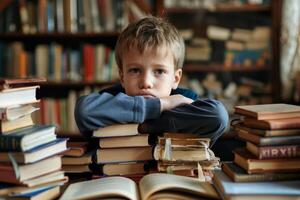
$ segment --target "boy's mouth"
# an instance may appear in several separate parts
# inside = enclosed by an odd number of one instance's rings
[[[143,96],[145,98],[155,98],[155,96],[149,93],[143,93],[139,94],[139,96]]]

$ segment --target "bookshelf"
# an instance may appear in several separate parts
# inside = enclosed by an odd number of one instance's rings
[[[189,45],[193,46],[193,39],[196,38],[208,39],[210,47],[210,58],[195,61],[192,55],[192,61],[186,60],[183,68],[184,74],[187,74],[189,80],[198,80],[202,89],[203,85],[201,85],[207,74],[214,74],[221,83],[223,93],[225,93],[226,87],[231,83],[236,83],[238,86],[243,84],[241,77],[251,80],[263,86],[260,89],[264,90],[265,95],[261,96],[250,92],[248,97],[239,95],[232,94],[240,100],[230,102],[232,106],[239,104],[248,104],[259,103],[278,102],[280,97],[279,70],[280,48],[279,49],[280,29],[280,24],[282,1],[265,1],[255,4],[243,3],[246,1],[228,1],[227,3],[205,4],[205,1],[190,1],[190,4],[184,2],[178,1],[158,0],[156,6],[157,15],[166,18],[174,24],[178,29],[187,34],[186,39],[187,53]],[[211,52],[224,51],[228,51],[227,42],[233,40],[233,33],[239,29],[254,31],[256,27],[260,27],[260,25],[270,30],[269,39],[269,48],[268,50],[269,58],[262,63],[253,61],[245,64],[232,62],[226,63],[227,54],[220,56],[214,56]],[[210,35],[209,30],[213,26],[220,28],[224,28],[231,33],[227,39],[214,38]],[[223,99],[225,94],[214,94],[213,97]],[[204,49],[197,51],[198,55],[207,53]],[[245,50],[241,48],[240,52]],[[245,39],[244,43],[248,43]],[[224,102],[228,102],[227,98]],[[256,91],[256,88],[251,89]]]

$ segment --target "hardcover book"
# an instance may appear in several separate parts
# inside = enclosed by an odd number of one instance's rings
[[[0,152],[0,162],[10,162],[10,159],[8,154],[11,154],[17,163],[33,163],[51,156],[61,153],[67,149],[66,147],[66,143],[67,139],[63,138],[57,138],[57,139],[51,142],[44,144],[43,144],[25,152]]]
[[[219,197],[213,186],[207,182],[200,182],[198,179],[168,174],[153,173],[145,176],[141,179],[138,186],[132,179],[121,177],[110,177],[81,182],[72,184],[68,187],[59,200],[67,200],[71,199],[75,200],[84,199],[109,198],[124,198],[132,200],[144,199],[142,200],[163,198],[168,199],[187,199],[194,200],[204,198],[219,199]]]
[[[274,130],[291,129],[299,129],[300,127],[300,117],[296,117],[294,118],[276,119],[257,120],[252,118],[245,118],[244,120],[244,124],[246,127],[253,128],[270,130]]]
[[[50,142],[56,140],[55,129],[55,127],[51,125],[35,125],[31,126],[18,129],[8,133],[5,135],[0,135],[0,147],[1,151],[27,151],[43,144],[49,143]]]
[[[93,133],[93,137],[97,137],[101,138],[108,137],[127,136],[139,135],[138,134],[138,124],[114,124],[116,125],[107,126],[94,131]]]
[[[250,182],[244,183],[235,182],[231,181],[229,177],[225,173],[220,170],[214,171],[213,181],[214,185],[222,198],[226,200],[238,200],[261,199],[265,200],[284,199],[288,199],[295,200],[299,198],[300,192],[300,180],[291,181],[287,181],[257,182]]]
[[[276,181],[295,180],[299,180],[300,178],[300,173],[272,173],[252,174],[248,174],[246,170],[240,167],[236,164],[232,162],[224,162],[222,165],[222,169],[223,171],[232,181],[237,182],[255,182],[272,181]]]
[[[280,104],[271,104],[251,105],[235,106],[235,113],[254,118],[258,120],[279,119],[291,118],[300,117],[300,106],[288,104],[278,103]]]
[[[265,146],[280,145],[299,144],[300,140],[300,135],[285,136],[271,137],[264,137],[257,135],[256,135],[242,131],[238,131],[238,137],[242,139],[243,140],[251,142],[258,145],[259,146]]]
[[[149,141],[148,143],[149,137],[149,135],[147,134],[137,134],[139,135],[129,136],[111,137],[112,138],[106,137],[108,138],[101,138],[99,141],[99,146],[102,148],[107,148],[126,147],[134,147],[149,146]]]
[[[285,158],[277,159],[268,159],[260,160],[258,159],[252,154],[245,149],[242,148],[234,150],[234,163],[235,163],[247,171],[247,173],[251,174],[260,173],[264,173],[289,172],[287,173],[296,172],[300,172],[300,160],[299,158],[289,159],[283,159]]]
[[[299,144],[291,145],[267,146],[258,146],[250,142],[247,142],[246,145],[246,149],[253,154],[259,159],[279,158],[295,158],[300,157],[300,146]]]
[[[29,86],[38,85],[44,82],[46,82],[46,79],[44,78],[28,78],[16,79],[12,79],[0,78],[0,90],[12,88],[22,87]]]

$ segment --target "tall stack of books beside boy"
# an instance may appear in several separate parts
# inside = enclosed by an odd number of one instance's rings
[[[35,124],[32,118],[32,114],[38,109],[38,101],[36,97],[36,92],[39,87],[39,83],[45,81],[45,79],[1,79],[0,82],[0,169],[0,196],[4,196],[9,199],[20,198],[51,199],[56,198],[60,193],[60,187],[69,180],[61,169],[61,158],[58,154],[66,150],[66,139],[56,137],[55,130],[55,126],[49,125],[43,125]]]
[[[245,147],[234,150],[234,163],[224,163],[222,166],[222,171],[216,173],[214,177],[215,185],[224,196],[225,199],[234,198],[256,198],[272,199],[276,198],[287,199],[299,199],[300,191],[300,106],[285,104],[264,104],[260,105],[235,106],[235,113],[241,115],[241,121],[233,125],[233,129],[235,130],[239,138],[247,142]]]

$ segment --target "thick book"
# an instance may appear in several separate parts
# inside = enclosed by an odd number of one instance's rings
[[[8,133],[5,135],[0,135],[0,147],[1,151],[27,151],[43,144],[49,143],[50,142],[56,140],[55,130],[55,126],[49,125],[34,125],[32,126],[26,127],[15,130],[10,133]]]
[[[276,119],[257,120],[252,118],[245,118],[243,123],[246,127],[253,128],[270,130],[274,130],[291,129],[299,129],[300,127],[300,117],[296,117],[294,118]]]
[[[27,127],[33,125],[34,123],[32,119],[31,114],[29,114],[13,120],[0,120],[0,133],[3,134],[8,134],[8,132],[10,132],[20,128]]]
[[[147,166],[148,166],[148,163],[146,162],[127,162],[123,163],[110,163],[104,164],[100,167],[102,168],[101,170],[104,175],[112,176],[119,175],[124,175],[141,174],[145,174],[150,171],[149,170]]]
[[[91,165],[87,164],[83,164],[85,165],[62,165],[62,170],[67,173],[77,174],[86,173],[91,173],[90,167],[89,166]]]
[[[141,179],[138,185],[132,180],[128,178],[116,176],[117,177],[108,177],[76,183],[69,185],[59,200],[80,199],[113,198],[124,198],[132,200],[144,199],[142,200],[163,198],[168,199],[195,199],[193,200],[204,198],[219,199],[219,197],[213,186],[207,182],[201,182],[195,178],[166,174],[154,173],[145,176]],[[93,187],[89,186],[93,185]]]
[[[125,136],[106,138],[102,138],[99,140],[99,144],[100,148],[108,148],[127,147],[134,147],[149,146],[149,135],[147,134],[137,134],[139,135],[129,136]]]
[[[285,136],[271,137],[264,137],[246,132],[240,131],[238,131],[237,134],[240,139],[251,142],[259,146],[265,146],[280,145],[299,144],[300,140],[300,135]]]
[[[60,186],[49,186],[47,187],[42,187],[39,189],[32,191],[24,192],[20,194],[12,194],[6,199],[9,200],[49,200],[56,199],[60,194]]]
[[[67,144],[68,150],[67,150],[64,152],[63,153],[64,156],[68,156],[77,157],[83,156],[87,151],[88,147],[88,143],[86,142],[80,142],[76,141],[70,142],[68,140]]]
[[[23,105],[17,105],[4,108],[0,108],[0,120],[7,120],[9,121],[17,119],[22,117],[23,116],[28,115],[39,109],[31,104],[25,104]],[[33,103],[35,103],[34,101]]]
[[[247,142],[246,145],[246,149],[253,154],[259,159],[263,159],[282,158],[295,158],[300,157],[300,144],[290,145],[264,146],[258,146],[250,142]]]
[[[92,153],[86,153],[85,155],[78,157],[63,156],[62,159],[62,165],[86,165],[92,163]]]
[[[3,89],[5,90],[0,91],[0,108],[5,108],[11,106],[22,104],[26,104],[30,103],[35,102],[37,101],[36,96],[36,91],[39,86],[31,86],[29,87],[24,87],[8,89]]]
[[[235,106],[235,113],[238,114],[254,118],[258,120],[277,119],[282,119],[289,118],[300,117],[300,106],[289,104],[280,103],[276,104],[269,104],[251,105]]]
[[[265,199],[263,200],[286,199],[293,200],[299,199],[300,191],[300,180],[290,181],[283,181],[261,182],[246,182],[248,183],[233,182],[225,173],[220,170],[214,171],[213,182],[215,187],[219,193],[222,199],[229,200],[234,200]]]
[[[0,162],[10,162],[9,154],[12,156],[17,163],[33,163],[46,158],[63,152],[67,149],[66,147],[66,143],[67,139],[65,138],[57,138],[57,139],[51,142],[44,144],[43,144],[32,149],[24,152],[0,152]]]
[[[38,85],[44,82],[46,82],[46,79],[44,78],[28,78],[16,79],[12,79],[0,78],[0,90],[6,89],[13,88],[21,87]]]
[[[97,137],[102,138],[108,137],[127,136],[131,136],[139,134],[138,131],[138,124],[114,124],[116,125],[107,126],[102,128],[96,129],[98,130],[93,131],[93,137]]]
[[[264,137],[282,136],[300,135],[300,129],[286,129],[272,130],[260,129],[254,128],[250,128],[245,126],[241,123],[237,123],[239,124],[232,125],[233,129],[238,132],[245,132],[251,134],[258,135]]]
[[[242,148],[234,150],[234,163],[235,163],[247,171],[247,173],[251,174],[260,173],[270,173],[285,172],[289,173],[294,172],[300,172],[300,159],[298,158],[282,159],[284,158],[278,159],[267,159],[261,160],[257,159],[254,155],[249,152],[244,148]]]
[[[146,146],[144,147],[132,147],[116,148],[112,148],[98,149],[96,153],[97,164],[98,163],[103,163],[101,164],[108,163],[124,162],[137,161],[141,161],[152,160],[153,158],[152,151],[152,147],[150,146]]]
[[[0,163],[0,181],[2,182],[11,183],[22,184],[23,181],[30,179],[32,179],[45,174],[59,170],[61,167],[61,157],[59,156],[54,156],[49,158],[30,164],[19,165],[17,169],[15,169],[13,165],[10,163]]]
[[[248,174],[246,170],[240,167],[236,164],[232,162],[225,162],[222,165],[222,169],[223,171],[232,181],[237,182],[255,182],[272,181],[276,181],[295,180],[299,180],[300,178],[300,173],[272,173],[252,174]]]

